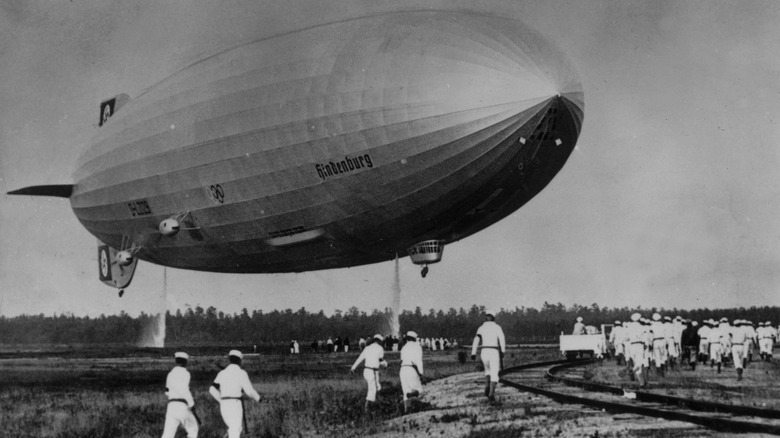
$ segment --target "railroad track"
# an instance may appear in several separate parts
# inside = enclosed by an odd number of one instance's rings
[[[568,370],[594,363],[595,358],[576,361],[560,360],[528,364],[505,369],[500,374],[502,383],[507,386],[549,397],[559,402],[581,404],[601,409],[613,413],[630,413],[654,417],[687,422],[724,432],[759,433],[780,435],[780,411],[719,403],[657,394],[643,391],[625,390],[623,388],[590,382],[562,374]]]

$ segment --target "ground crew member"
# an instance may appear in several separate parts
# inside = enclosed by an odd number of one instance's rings
[[[720,373],[721,371],[722,359],[722,352],[723,352],[721,343],[722,335],[722,331],[720,326],[714,326],[714,324],[709,333],[709,338],[710,352],[709,356],[711,369],[715,363],[717,366],[717,372]]]
[[[493,312],[488,312],[485,317],[485,322],[478,328],[477,333],[473,341],[471,354],[472,360],[476,360],[476,353],[480,343],[483,344],[480,355],[485,371],[486,381],[485,394],[490,401],[495,401],[495,389],[499,380],[499,373],[503,356],[506,350],[505,337],[502,328],[495,321],[495,317]]]
[[[762,331],[763,335],[761,339],[762,344],[764,352],[763,358],[767,361],[771,361],[773,353],[774,344],[777,338],[778,332],[772,325],[771,321],[766,321],[764,324],[764,330]]]
[[[585,324],[583,322],[583,318],[579,315],[576,319],[576,324],[575,322],[572,334],[575,335],[582,335],[586,334]]]
[[[699,362],[705,363],[705,365],[708,360],[709,344],[709,334],[711,327],[709,320],[705,320],[702,324],[702,327],[698,329],[698,334],[700,339],[699,346]]]
[[[701,343],[700,338],[698,333],[699,329],[696,321],[685,320],[685,324],[686,326],[681,335],[681,344],[683,348],[683,355],[681,360],[681,364],[686,359],[692,370],[695,370],[699,354],[698,350]]]
[[[418,337],[414,331],[408,331],[405,338],[406,341],[400,352],[401,366],[400,364],[399,376],[403,395],[404,407],[404,412],[408,411],[410,398],[418,397],[422,389],[422,384],[420,378],[423,373],[423,355],[422,348],[417,341]]]
[[[218,373],[213,383],[209,389],[209,393],[219,402],[221,415],[228,429],[228,438],[239,438],[243,429],[246,425],[246,420],[242,393],[259,403],[260,396],[253,387],[246,371],[240,367],[243,356],[239,350],[232,350],[227,354],[230,364]]]
[[[371,343],[365,347],[352,366],[350,371],[352,374],[360,363],[364,362],[363,376],[367,384],[367,393],[364,407],[364,411],[369,412],[370,404],[376,401],[377,392],[381,389],[379,377],[379,368],[387,368],[387,363],[384,359],[384,349],[383,345],[384,337],[377,333],[373,338]]]
[[[616,320],[613,328],[610,334],[609,340],[610,344],[614,347],[614,353],[616,360],[616,365],[621,365],[625,359],[624,338],[624,329],[620,320]]]
[[[668,370],[673,368],[676,359],[679,355],[676,350],[675,341],[674,326],[672,322],[672,318],[669,316],[664,316],[663,320],[664,322],[663,324],[665,332],[666,342],[666,361],[664,371]]]
[[[673,322],[672,327],[674,349],[669,353],[672,354],[673,352],[673,359],[675,363],[679,360],[681,364],[683,359],[679,359],[682,352],[681,343],[682,332],[686,327],[681,316],[676,316]]]
[[[757,330],[758,343],[759,347],[759,353],[762,361],[767,360],[768,352],[767,354],[769,342],[767,341],[769,337],[764,322],[759,322]]]
[[[731,332],[732,358],[733,356],[734,364],[738,376],[736,380],[741,381],[746,358],[744,356],[745,351],[744,348],[744,344],[748,341],[747,334],[742,320],[735,320]]]
[[[640,322],[641,316],[638,312],[631,315],[631,322],[626,322],[626,329],[629,342],[628,360],[629,372],[629,376],[632,380],[639,380],[640,387],[644,388],[647,383],[643,371],[645,350],[646,348],[644,334],[644,329]]]
[[[731,350],[731,332],[733,327],[729,323],[728,318],[724,317],[720,321],[719,328],[721,332],[721,355],[722,363],[726,364],[730,360],[732,359]]]
[[[757,334],[753,322],[745,319],[744,324],[744,328],[747,335],[747,339],[745,343],[744,348],[745,352],[743,357],[745,361],[745,368],[747,368],[747,364],[752,362],[752,357],[754,353],[754,345],[757,344]]]
[[[188,438],[196,438],[198,433],[199,427],[197,418],[192,410],[194,407],[194,400],[189,388],[190,378],[190,373],[186,369],[189,356],[183,352],[176,352],[174,355],[176,365],[168,374],[166,380],[166,394],[168,398],[168,402],[162,438],[173,438],[180,424],[186,430]]]
[[[647,318],[641,318],[640,320],[642,332],[642,337],[646,346],[651,346],[653,342],[653,333],[651,329],[651,320]],[[646,347],[644,351],[643,358],[643,371],[644,381],[649,384],[649,376],[650,362],[652,353],[648,347]]]
[[[651,347],[652,351],[652,358],[654,362],[655,370],[656,374],[663,377],[668,359],[667,354],[668,355],[666,334],[667,328],[662,320],[662,316],[658,313],[654,313],[652,317],[653,321],[651,324],[651,328],[653,335]]]

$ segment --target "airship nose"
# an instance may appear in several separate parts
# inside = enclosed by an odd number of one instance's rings
[[[373,86],[388,90],[383,97],[392,99],[392,90],[401,88],[404,102],[415,102],[438,116],[446,114],[456,118],[459,114],[474,119],[511,113],[518,114],[541,103],[560,96],[581,119],[583,104],[581,81],[574,67],[564,54],[535,31],[517,20],[479,14],[458,13],[454,14],[402,14],[393,19],[381,21],[378,26],[387,27],[376,33],[384,37],[376,42],[354,41],[354,47],[345,47],[345,53],[359,53],[369,47],[374,48],[379,56],[369,57],[375,61],[364,71],[368,82],[374,81]],[[337,68],[354,71],[354,64],[344,55],[344,63],[337,63]]]

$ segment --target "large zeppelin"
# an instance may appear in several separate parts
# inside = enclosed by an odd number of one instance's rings
[[[101,108],[101,127],[78,161],[72,184],[65,192],[79,221],[100,241],[129,257],[163,265],[194,270],[247,273],[295,272],[369,264],[408,254],[423,255],[484,229],[520,208],[552,181],[573,150],[582,125],[584,102],[580,78],[564,55],[535,32],[516,20],[483,14],[421,11],[380,14],[322,25],[245,43],[202,58],[132,98],[120,94]]]

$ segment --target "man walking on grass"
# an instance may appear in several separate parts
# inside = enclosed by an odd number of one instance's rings
[[[368,413],[370,405],[376,401],[377,392],[381,387],[379,376],[379,368],[387,368],[387,362],[383,359],[384,351],[383,342],[384,338],[380,335],[376,334],[369,345],[365,347],[352,366],[350,372],[353,373],[362,361],[364,364],[363,375],[367,385],[367,393],[364,407],[364,411]]]
[[[501,361],[506,350],[505,337],[502,328],[495,321],[495,315],[492,311],[485,315],[485,321],[479,328],[473,341],[471,354],[472,360],[476,360],[476,355],[480,342],[482,347],[480,356],[485,370],[486,381],[485,394],[491,402],[495,401],[495,389],[499,380],[499,372],[501,368]]]
[[[410,398],[417,398],[422,390],[422,385],[420,377],[423,373],[423,354],[421,346],[417,341],[417,334],[413,330],[406,333],[406,342],[401,349],[400,355],[401,363],[399,374],[400,381],[403,394],[404,412],[408,412],[409,408]]]
[[[246,371],[240,367],[243,356],[239,350],[231,350],[228,355],[230,363],[227,367],[218,373],[213,384],[209,389],[209,393],[219,402],[221,415],[228,429],[228,438],[239,438],[243,429],[246,425],[246,420],[243,402],[243,394],[256,401],[260,402],[260,396],[253,387]]]
[[[198,420],[193,411],[194,405],[194,400],[189,388],[190,378],[190,373],[186,369],[187,364],[189,357],[187,353],[177,351],[174,355],[176,365],[168,374],[166,380],[166,393],[168,400],[165,423],[162,438],[173,438],[180,424],[186,430],[188,438],[196,438],[199,430]]]

